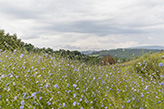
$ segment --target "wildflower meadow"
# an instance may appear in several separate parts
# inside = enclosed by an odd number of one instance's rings
[[[71,60],[68,58],[62,58],[54,54],[52,55],[26,52],[16,51],[16,50],[12,52],[8,51],[0,51],[0,109],[66,109],[64,108],[71,109],[123,109],[164,109],[164,59],[161,58],[164,54],[163,52],[144,56],[127,64],[125,63],[121,64],[101,66],[102,65],[93,65],[87,64],[83,62]]]

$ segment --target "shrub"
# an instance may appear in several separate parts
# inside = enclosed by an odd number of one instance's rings
[[[107,55],[105,56],[100,60],[100,64],[102,65],[106,65],[111,64],[111,65],[116,63],[114,59],[111,57],[113,56]]]

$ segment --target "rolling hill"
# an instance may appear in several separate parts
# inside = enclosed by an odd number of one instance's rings
[[[111,55],[113,57],[120,59],[128,59],[128,60],[135,57],[135,58],[137,57],[141,57],[143,55],[151,53],[156,53],[162,51],[164,48],[163,46],[136,46],[138,47],[123,48],[113,49],[109,50],[93,51],[83,51],[81,52],[87,55],[93,56],[97,56],[102,57],[106,55]]]

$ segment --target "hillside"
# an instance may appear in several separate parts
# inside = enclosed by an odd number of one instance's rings
[[[116,108],[121,109],[119,108],[133,109],[131,108],[163,109],[164,105],[163,95],[164,91],[164,86],[163,88],[164,80],[164,65],[163,67],[164,60],[162,59],[163,53],[154,54],[150,55],[146,55],[136,60],[130,61],[130,64],[119,65],[105,66],[89,65],[76,61],[72,61],[68,58],[61,58],[56,55],[52,56],[52,55],[33,53],[14,51],[15,52],[5,51],[0,51],[0,83],[1,81],[0,90],[0,108],[8,109],[13,107],[22,109],[29,108],[49,109],[50,108],[78,108],[82,109],[89,108],[107,108],[111,109]]]

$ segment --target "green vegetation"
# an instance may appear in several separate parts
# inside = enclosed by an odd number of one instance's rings
[[[97,55],[101,57],[102,57],[109,54],[110,56],[111,54],[111,56],[116,58],[116,60],[120,59],[121,62],[129,61],[131,59],[136,59],[146,54],[150,54],[158,52],[162,51],[161,50],[149,49],[117,49],[113,50],[109,50],[95,51],[89,55]]]
[[[153,54],[151,55],[145,55],[139,59],[134,62],[136,63],[133,63],[131,68],[137,73],[139,73],[145,76],[150,76],[150,75],[156,78],[159,78],[160,76],[160,72],[162,76],[162,72],[164,75],[164,72],[162,68],[163,67],[158,66],[160,65],[158,64],[162,62],[161,56],[158,54]]]
[[[24,49],[21,45],[17,50],[6,48],[1,42],[1,49],[0,54],[0,108],[4,109],[17,108],[24,109],[28,108],[45,109],[57,108],[80,109],[86,109],[90,108],[97,109],[101,108],[110,109],[122,109],[120,108],[129,109],[163,109],[164,105],[164,59],[162,59],[164,52],[157,53],[149,55],[142,56],[141,58],[131,61],[127,63],[112,65],[108,65],[104,66],[93,64],[85,63],[77,59],[71,59],[70,55],[65,57],[65,50],[57,51],[60,53],[52,53],[31,51]],[[75,53],[75,57],[81,54],[77,51],[73,53]],[[14,44],[13,47],[10,43],[10,46],[14,48]]]
[[[5,50],[14,50],[18,48],[21,49],[24,45],[24,44],[19,38],[18,40],[16,34],[12,35],[8,34],[10,33],[6,34],[5,35],[4,30],[0,30],[0,49]]]
[[[140,74],[138,69],[134,69],[134,71],[127,70],[129,66],[123,66],[119,67],[115,66],[105,66],[89,65],[76,61],[72,61],[68,58],[60,58],[55,56],[44,54],[33,53],[14,51],[16,52],[3,51],[5,52],[0,52],[0,84],[1,82],[0,91],[0,104],[1,108],[7,109],[12,107],[21,108],[58,108],[102,108],[124,108],[128,109],[135,108],[155,108],[162,109],[164,106],[164,100],[163,96],[164,90],[164,74],[160,71],[164,71],[164,67],[156,66],[163,60],[156,61],[155,65],[157,68],[154,67],[153,71],[159,74],[161,78],[154,78],[154,73],[153,75],[149,74],[147,76],[151,79],[148,79]],[[151,70],[150,66],[145,73],[149,73]],[[130,65],[130,67],[134,67],[134,65]]]

